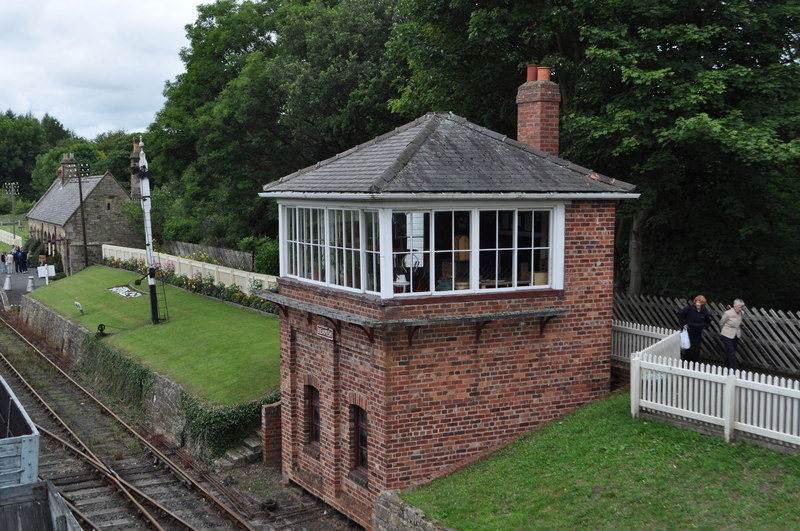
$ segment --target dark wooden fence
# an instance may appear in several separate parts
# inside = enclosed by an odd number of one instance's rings
[[[200,258],[200,254],[205,254],[215,263],[228,267],[245,271],[254,271],[254,261],[252,253],[229,249],[206,246],[191,243],[175,241],[165,241],[162,246],[163,250],[169,254],[177,256],[189,258],[201,261],[208,261]]]
[[[741,368],[796,377],[800,374],[800,312],[787,312],[757,308],[745,307],[742,328],[742,337],[739,342],[737,353]],[[690,303],[686,300],[622,294],[616,294],[614,298],[614,319],[624,321],[668,328],[678,330],[679,326],[676,311]],[[701,352],[701,361],[719,363],[724,363],[724,348],[719,335],[719,320],[723,312],[730,308],[730,304],[722,304],[709,302],[707,306],[712,316],[711,326],[703,335],[703,344]]]

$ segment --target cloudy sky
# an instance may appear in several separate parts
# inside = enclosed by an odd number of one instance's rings
[[[165,81],[174,79],[184,69],[179,57],[179,50],[187,45],[184,26],[197,20],[196,6],[213,2],[207,0],[25,0],[3,2],[0,11],[0,113],[9,109],[18,114],[32,113],[39,118],[48,113],[78,135],[91,139],[99,133],[115,130],[142,131],[151,123],[164,101],[162,93]]]

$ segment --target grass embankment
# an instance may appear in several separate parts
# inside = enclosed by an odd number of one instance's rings
[[[137,288],[146,294],[135,298],[124,298],[108,290],[113,287],[133,284],[139,275],[126,271],[96,266],[33,291],[30,295],[71,320],[95,332],[99,324],[104,324],[107,335],[104,341],[155,371],[179,383],[189,393],[217,404],[228,405],[254,400],[280,385],[278,319],[168,286],[166,293],[169,320],[152,326],[147,281]],[[82,316],[75,305],[75,301],[81,302],[84,312]]]
[[[629,393],[617,394],[533,431],[484,461],[417,491],[402,493],[403,499],[425,511],[426,515],[458,530],[597,529],[799,529],[800,521],[800,456],[790,456],[744,444],[735,444],[657,422],[630,418]]]

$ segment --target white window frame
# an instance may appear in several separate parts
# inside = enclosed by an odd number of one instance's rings
[[[408,208],[407,203],[383,204],[379,207],[367,204],[322,204],[310,201],[279,205],[280,272],[282,276],[353,292],[372,294],[387,298],[414,296],[434,296],[500,292],[507,291],[533,291],[547,289],[560,290],[564,288],[566,223],[566,207],[569,202],[498,202],[491,205],[476,205],[474,201],[430,204],[423,208]],[[470,288],[448,291],[435,291],[435,279],[429,281],[430,291],[396,292],[394,258],[392,246],[392,215],[399,212],[429,214],[430,231],[434,228],[434,214],[438,212],[470,211]],[[550,215],[550,258],[547,284],[515,287],[480,288],[479,253],[479,233],[480,211],[548,211]],[[289,240],[289,215],[303,208],[318,209],[324,212],[324,240],[325,278],[317,280],[290,273],[290,259],[289,246],[298,243]],[[347,210],[359,212],[361,288],[355,288],[331,282],[331,248],[329,240],[330,228],[330,210]],[[377,250],[368,250],[366,246],[366,212],[374,212],[378,223]],[[379,284],[375,290],[367,289],[367,259],[379,264]],[[514,243],[515,261],[518,240],[515,233]],[[423,251],[433,260],[432,249]]]

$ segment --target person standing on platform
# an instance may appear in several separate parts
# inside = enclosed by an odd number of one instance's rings
[[[726,367],[736,370],[738,367],[736,352],[739,338],[741,337],[742,314],[745,304],[741,299],[735,299],[733,303],[733,307],[725,312],[720,319],[720,332],[726,352]]]
[[[682,359],[693,362],[699,362],[700,358],[700,352],[702,345],[702,332],[710,325],[711,319],[710,313],[706,307],[707,301],[703,295],[697,295],[693,300],[691,305],[686,306],[677,312],[678,319],[682,327],[688,330],[690,341],[690,348],[682,352]]]

